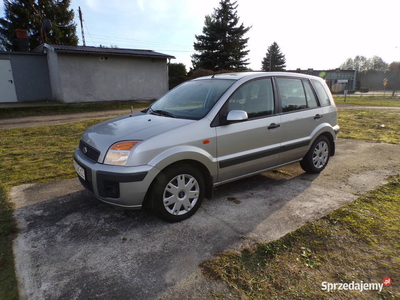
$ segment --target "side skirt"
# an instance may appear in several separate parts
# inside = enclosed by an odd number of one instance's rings
[[[286,163],[271,167],[254,172],[240,176],[222,181],[219,182],[215,182],[213,185],[214,187],[242,179],[256,175],[272,169],[274,169],[287,165],[291,164],[296,163],[302,160],[302,159],[303,158],[299,159]]]

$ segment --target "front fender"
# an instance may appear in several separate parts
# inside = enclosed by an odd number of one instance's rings
[[[211,176],[215,177],[218,171],[217,166],[216,158],[212,157],[212,155],[203,149],[193,146],[186,145],[182,145],[167,149],[156,156],[148,164],[160,170],[161,170],[174,163],[185,160],[191,160],[199,162],[207,168]]]

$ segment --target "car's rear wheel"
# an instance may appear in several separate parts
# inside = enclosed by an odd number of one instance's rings
[[[153,185],[151,193],[152,208],[160,218],[168,222],[178,222],[186,219],[193,215],[199,208],[204,198],[205,185],[203,176],[201,172],[190,165],[191,164],[184,163],[174,165],[162,171],[157,177]]]
[[[309,173],[314,173],[312,174],[318,173],[325,169],[328,163],[330,156],[330,151],[331,147],[329,139],[325,136],[319,136],[315,141],[303,159],[300,163],[303,170]]]

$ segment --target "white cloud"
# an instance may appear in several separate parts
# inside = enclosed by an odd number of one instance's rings
[[[93,10],[98,10],[100,5],[102,4],[97,0],[84,0],[83,2],[85,3],[87,7]]]
[[[137,4],[140,10],[143,12],[145,11],[144,2],[144,0],[137,0]]]
[[[171,5],[172,3],[174,7],[175,6],[174,4],[176,1],[155,0],[148,0],[148,2],[145,2],[148,4],[152,11],[157,12],[168,12],[170,9],[172,5]]]

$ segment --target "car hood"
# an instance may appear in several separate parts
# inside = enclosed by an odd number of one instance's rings
[[[145,140],[162,133],[188,124],[194,122],[193,120],[173,118],[153,115],[137,112],[139,113],[130,114],[122,116],[102,122],[91,127],[84,132],[82,139],[84,142],[104,153],[113,144],[120,141],[135,140]]]

